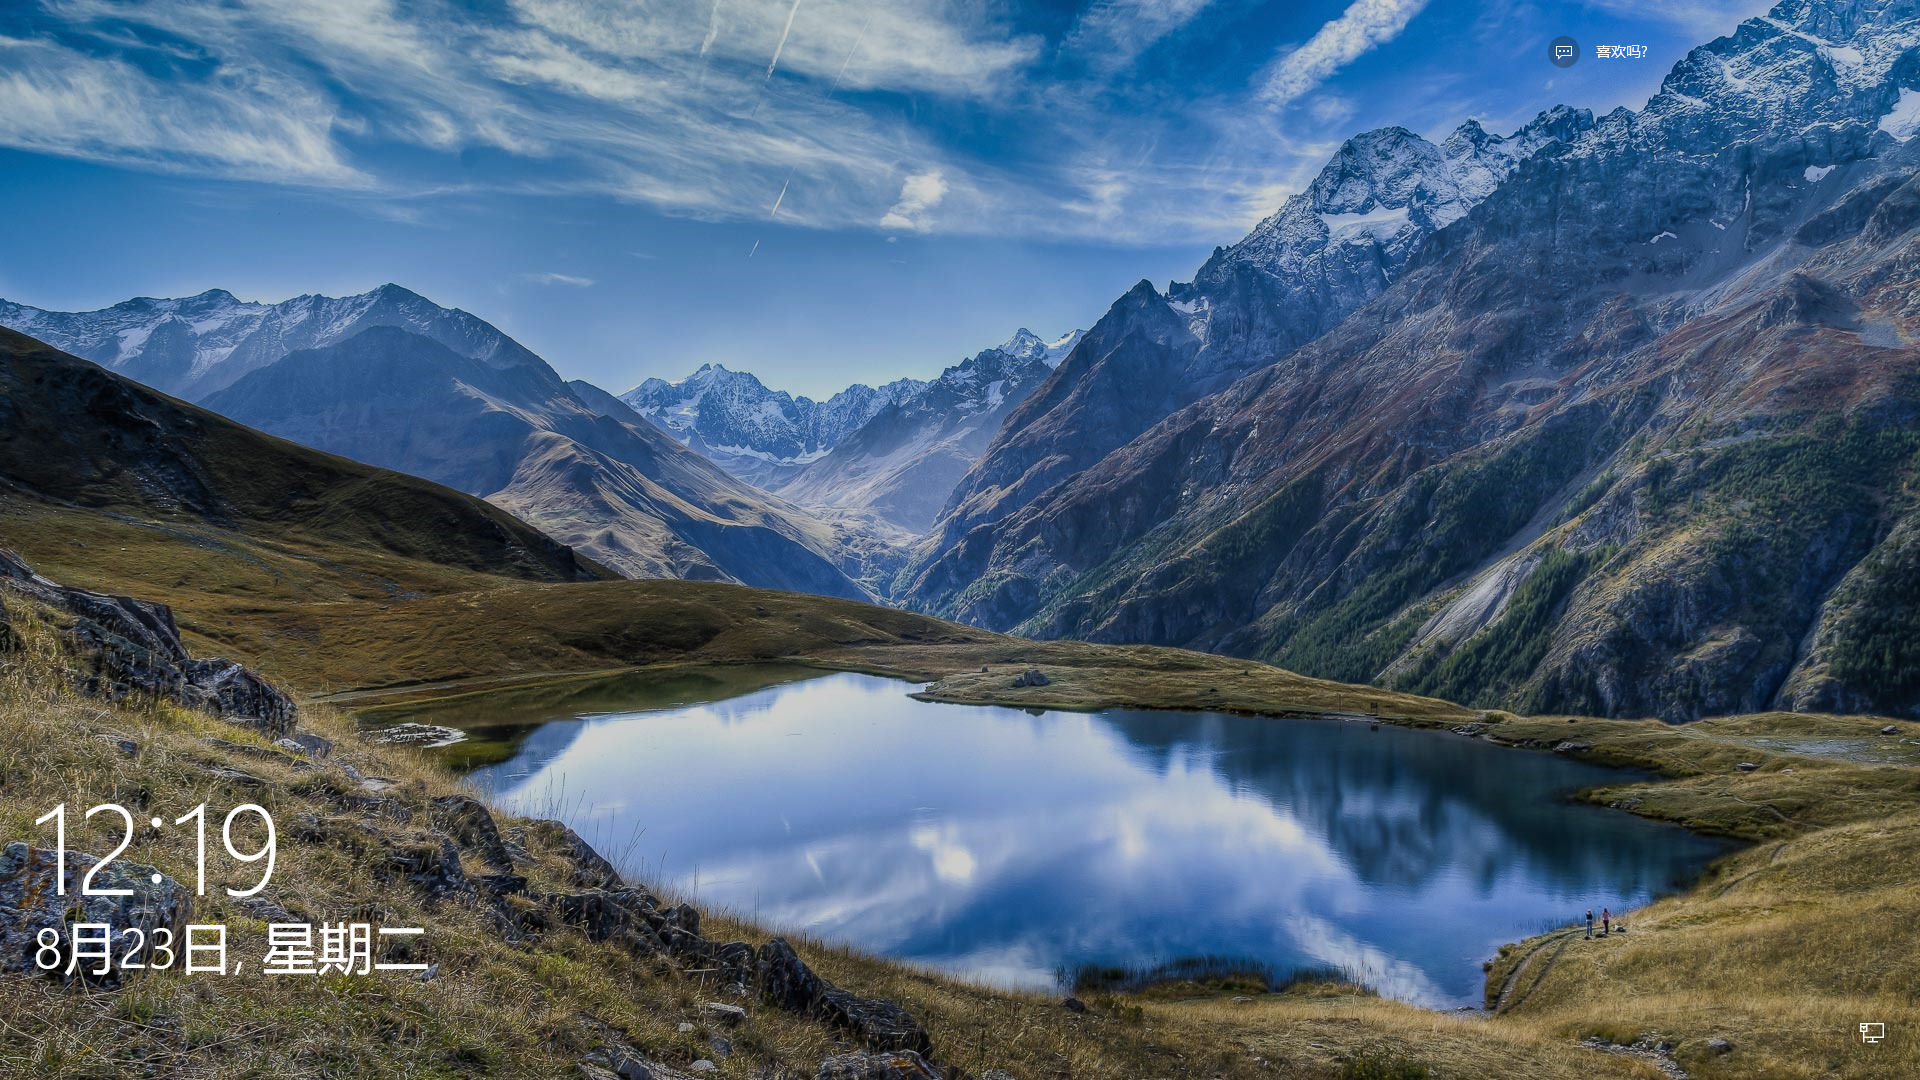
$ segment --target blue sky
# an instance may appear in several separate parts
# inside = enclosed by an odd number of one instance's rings
[[[182,295],[222,286],[249,300],[359,291],[392,280],[496,323],[568,374],[621,390],[652,374],[675,379],[708,360],[757,372],[771,385],[818,396],[853,382],[931,373],[1026,326],[1049,336],[1092,323],[1133,281],[1186,279],[1213,246],[1232,242],[1308,180],[1344,136],[1389,123],[1438,137],[1470,115],[1503,132],[1553,104],[1639,107],[1679,55],[1768,5],[1737,0],[1537,2],[1425,0],[563,0],[11,0],[0,19],[0,297],[51,308],[93,308],[135,295]],[[1648,59],[1549,65],[1544,44],[1562,33],[1591,44],[1647,44]]]

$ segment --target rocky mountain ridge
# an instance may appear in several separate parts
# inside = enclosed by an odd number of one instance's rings
[[[910,379],[896,380],[877,388],[857,383],[821,402],[768,388],[753,374],[709,363],[677,383],[651,377],[618,397],[621,401],[695,451],[748,482],[773,490],[800,468],[822,456],[883,408],[917,392],[925,383]]]
[[[1260,278],[1295,238],[1338,234],[1305,211],[1379,215],[1382,205],[1439,223],[1460,205],[1427,175],[1425,201],[1407,195],[1407,155],[1372,152],[1398,136],[1349,144],[1307,195],[1250,236],[1252,263],[1217,254],[1189,292],[1140,286],[1119,301],[1045,389],[1028,400],[968,479],[899,590],[920,609],[1038,634],[1187,645],[1259,657],[1319,676],[1364,679],[1515,709],[1688,717],[1770,707],[1914,710],[1920,702],[1904,643],[1913,637],[1916,368],[1916,150],[1905,118],[1920,86],[1920,12],[1913,3],[1789,1],[1683,58],[1645,108],[1591,120],[1556,109],[1540,122],[1557,133],[1516,164],[1470,209],[1407,249],[1377,221],[1343,223],[1371,262],[1308,247],[1292,264],[1366,302],[1297,348],[1278,348],[1303,322],[1338,311],[1272,292]],[[1226,388],[1157,417],[1109,451],[1070,436],[1091,426],[1112,437],[1148,415],[1119,408],[1131,379],[1198,371],[1208,353],[1214,369],[1251,371]],[[1078,427],[1046,425],[1046,413],[1066,404]]]
[[[1390,284],[1403,264],[1431,232],[1456,220],[1526,156],[1592,126],[1591,113],[1559,107],[1543,113],[1508,137],[1488,135],[1475,120],[1466,122],[1438,146],[1399,126],[1366,132],[1345,142],[1306,191],[1292,197],[1237,245],[1217,249],[1189,283],[1173,283],[1164,294],[1142,280],[1065,357],[1056,377],[1019,407],[951,496],[936,529],[936,540],[917,555],[900,587],[930,603],[949,588],[943,560],[969,531],[989,525],[1110,452],[1178,409],[1323,333]]]

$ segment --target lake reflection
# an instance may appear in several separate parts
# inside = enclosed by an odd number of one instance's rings
[[[1280,720],[1165,712],[1046,713],[914,702],[904,683],[847,673],[804,678],[784,669],[728,675],[730,699],[690,705],[685,684],[670,692],[633,680],[515,704],[510,694],[452,704],[430,719],[459,724],[463,711],[496,731],[516,714],[538,721],[508,760],[473,774],[511,810],[563,817],[634,876],[692,894],[703,904],[994,984],[1041,988],[1080,963],[1147,964],[1203,953],[1257,958],[1280,970],[1327,964],[1357,972],[1383,993],[1433,1006],[1480,1003],[1483,961],[1501,944],[1604,904],[1619,912],[1681,884],[1725,845],[1616,812],[1565,802],[1564,794],[1620,775],[1546,754],[1505,750],[1454,736],[1327,720]],[[556,708],[591,703],[559,719]]]

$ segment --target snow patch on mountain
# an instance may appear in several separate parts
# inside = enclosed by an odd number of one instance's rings
[[[1047,341],[1023,326],[1008,341],[997,347],[998,352],[1021,359],[1039,360],[1049,368],[1057,368],[1085,334],[1084,330],[1074,330],[1056,339]]]
[[[1920,91],[1901,87],[1898,98],[1891,111],[1881,117],[1877,128],[1904,142],[1920,132]]]

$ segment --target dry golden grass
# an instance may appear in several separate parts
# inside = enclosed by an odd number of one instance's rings
[[[1509,721],[1492,728],[1497,737],[1538,742],[1556,738],[1590,742],[1596,759],[1664,772],[1674,780],[1603,788],[1588,797],[1700,828],[1761,841],[1720,863],[1690,891],[1623,915],[1630,932],[1591,941],[1543,936],[1507,949],[1489,976],[1496,991],[1523,959],[1530,963],[1502,1017],[1532,1018],[1573,1039],[1597,1034],[1622,1043],[1650,1036],[1674,1041],[1678,1059],[1694,1077],[1865,1078],[1920,1076],[1920,953],[1913,948],[1913,927],[1920,923],[1920,769],[1759,749],[1748,740],[1786,738],[1875,758],[1906,759],[1913,745],[1879,733],[1885,718],[1764,715],[1705,721],[1679,729],[1649,722],[1554,718]],[[1887,1040],[1864,1045],[1856,1028],[1863,1020],[1887,1024]],[[1728,1038],[1735,1049],[1722,1057],[1706,1048],[1710,1039]]]

